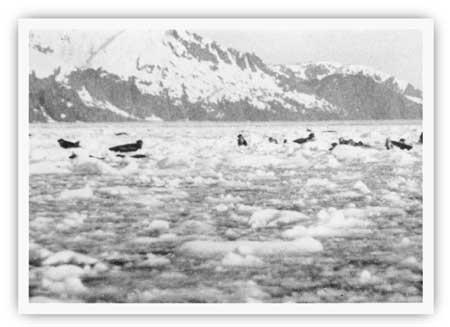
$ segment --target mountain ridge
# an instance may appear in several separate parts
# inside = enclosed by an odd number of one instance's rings
[[[176,30],[154,31],[139,31],[118,30],[114,31],[33,31],[30,35],[30,47],[29,104],[30,122],[73,121],[185,120],[293,120],[422,118],[421,91],[410,84],[401,82],[393,76],[369,73],[375,71],[368,68],[351,70],[348,66],[337,64],[268,65],[256,54],[223,47],[215,41],[209,41],[194,33]],[[331,81],[340,82],[341,86],[332,85]],[[355,81],[365,86],[361,89]],[[332,80],[331,76],[340,76]]]

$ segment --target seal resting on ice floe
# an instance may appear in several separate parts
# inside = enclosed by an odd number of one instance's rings
[[[357,142],[352,139],[345,139],[342,137],[341,136],[338,140],[338,144],[337,142],[334,142],[332,143],[330,149],[329,147],[329,151],[331,151],[338,145],[348,145],[357,147],[361,147],[370,148],[371,146],[362,142],[363,141],[357,141]]]
[[[315,139],[315,135],[312,131],[306,138],[299,138],[294,140],[293,142],[300,144],[303,144],[307,142],[313,141]]]
[[[420,135],[418,143],[421,144],[423,144],[423,131]]]
[[[99,157],[91,155],[89,155],[89,158],[94,158],[100,160],[105,160],[105,157]]]
[[[134,155],[129,156],[133,158],[139,158],[137,159],[141,158],[145,158],[148,156],[144,154],[136,154]]]
[[[277,139],[273,138],[274,137],[269,137],[269,139],[268,139],[270,143],[278,144],[278,143]]]
[[[330,146],[329,151],[331,151],[339,144],[336,142],[334,142],[331,144],[331,148]]]
[[[398,141],[394,141],[389,139],[391,138],[386,138],[385,145],[386,149],[391,150],[394,146],[399,148],[402,150],[410,150],[414,147],[413,146],[405,143],[405,139],[403,139],[403,138]]]
[[[246,140],[245,139],[242,134],[239,134],[237,137],[238,146],[246,146],[248,145]]]
[[[128,144],[120,145],[112,147],[109,148],[110,151],[119,152],[133,152],[138,150],[142,148],[143,142],[142,140],[139,140],[135,142],[137,143],[132,143]]]
[[[61,138],[62,139],[58,139],[57,141],[61,147],[66,149],[69,148],[76,148],[80,147],[79,141],[75,142],[68,141]]]
[[[339,144],[349,145],[354,146],[366,147],[370,147],[369,145],[364,143],[361,141],[359,141],[357,142],[352,139],[345,139],[342,137],[340,137],[339,140]]]

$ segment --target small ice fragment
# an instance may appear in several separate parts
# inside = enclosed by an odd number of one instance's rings
[[[70,263],[78,265],[90,265],[94,264],[98,262],[98,260],[85,255],[68,250],[63,250],[52,255],[45,259],[42,264],[44,265],[55,265],[68,264]]]
[[[364,194],[370,193],[371,192],[369,188],[360,180],[354,184],[353,187],[355,189],[359,191]]]
[[[157,232],[161,233],[166,232],[169,230],[170,226],[169,222],[164,220],[160,220],[156,219],[158,220],[154,220],[149,224],[148,229],[151,232]]]
[[[49,267],[44,273],[44,278],[55,281],[61,281],[67,279],[65,278],[74,277],[79,277],[83,275],[84,275],[85,271],[81,268],[75,265],[64,264],[59,266],[53,267]]]
[[[219,212],[224,212],[228,210],[228,207],[224,204],[221,204],[217,205],[214,209]]]
[[[372,284],[378,281],[378,278],[374,276],[367,270],[363,270],[360,274],[359,278],[359,282],[362,284]]]
[[[230,251],[222,260],[222,265],[227,266],[235,266],[250,267],[259,266],[263,264],[262,260],[250,254],[245,255],[241,255],[237,253],[231,252]]]
[[[65,190],[61,192],[60,197],[60,199],[70,199],[74,198],[79,199],[83,199],[92,198],[93,196],[93,192],[90,186],[86,185],[84,188],[78,189]]]
[[[147,253],[147,259],[144,261],[138,264],[139,267],[153,268],[166,266],[166,265],[170,264],[170,260],[167,257],[155,255],[151,253]]]

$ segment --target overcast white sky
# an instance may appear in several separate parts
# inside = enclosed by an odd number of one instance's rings
[[[420,30],[410,30],[393,31],[385,30],[320,30],[284,31],[242,30],[196,30],[198,34],[216,41],[226,47],[232,47],[242,51],[254,52],[266,62],[287,64],[313,61],[330,61],[351,64],[366,65],[393,75],[409,82],[418,87],[422,88],[422,42]]]

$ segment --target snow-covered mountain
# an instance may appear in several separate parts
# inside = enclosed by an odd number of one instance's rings
[[[227,48],[191,32],[175,30],[160,31],[156,30],[92,31],[77,30],[59,31],[40,30],[30,33],[30,99],[29,103],[30,121],[107,121],[140,120],[308,120],[326,119],[420,118],[422,110],[421,101],[421,92],[409,84],[400,82],[393,77],[372,71],[368,68],[324,63],[283,66],[266,64],[256,54],[240,52],[231,48]]]
[[[314,63],[304,63],[288,65],[274,65],[273,68],[282,74],[289,74],[289,70],[294,74],[296,78],[307,81],[320,80],[331,75],[340,75],[349,76],[360,75],[369,77],[378,83],[386,86],[397,93],[399,93],[408,97],[413,101],[421,104],[422,92],[411,84],[386,73],[374,69],[370,67],[359,65],[347,65],[339,63],[329,62],[316,62]]]

